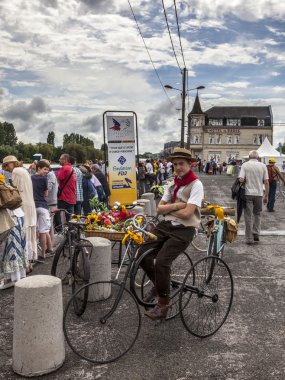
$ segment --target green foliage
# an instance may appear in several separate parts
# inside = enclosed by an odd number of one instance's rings
[[[55,145],[55,133],[52,131],[51,130],[48,134],[47,139],[47,144],[49,144],[53,146]]]
[[[94,144],[92,140],[81,135],[73,133],[64,135],[63,140],[63,146],[55,147],[55,133],[52,131],[48,132],[47,143],[43,143],[31,144],[32,143],[25,144],[21,141],[18,142],[15,129],[12,123],[5,122],[0,122],[0,161],[7,155],[14,155],[18,158],[22,159],[25,162],[31,162],[32,158],[35,153],[41,153],[43,157],[53,162],[58,162],[59,158],[62,153],[68,153],[76,158],[78,163],[82,163],[88,160],[94,161],[103,159],[104,155],[102,149],[94,149]]]
[[[11,147],[16,145],[17,143],[17,138],[15,129],[13,125],[13,124],[6,122],[1,123],[0,121],[0,145],[6,145],[11,146]]]
[[[94,147],[94,144],[92,140],[83,136],[79,134],[73,133],[69,134],[65,134],[63,137],[63,145],[65,148],[65,145],[70,144],[79,144],[85,146],[90,146]]]
[[[39,154],[40,153],[44,156],[42,157],[50,161],[53,159],[54,150],[54,146],[51,144],[38,143],[37,146]]]
[[[34,145],[30,143],[28,144],[24,144],[23,142],[19,142],[19,143],[17,146],[17,150],[22,154],[23,160],[23,161],[27,162],[31,162],[32,160],[33,155],[37,153],[42,153],[38,151],[38,149],[37,145]]]
[[[17,157],[18,159],[18,150],[14,147],[9,146],[5,145],[0,145],[0,161],[2,162],[4,157],[8,156],[9,155],[13,155]]]

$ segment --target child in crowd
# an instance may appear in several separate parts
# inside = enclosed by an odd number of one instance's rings
[[[37,215],[37,232],[38,232],[41,249],[41,253],[38,257],[37,261],[43,263],[46,257],[49,257],[53,255],[51,238],[50,236],[51,220],[46,199],[45,198],[48,194],[48,186],[47,175],[49,171],[50,163],[46,160],[41,160],[37,162],[36,169],[36,174],[32,175],[31,179],[33,184],[33,192]]]

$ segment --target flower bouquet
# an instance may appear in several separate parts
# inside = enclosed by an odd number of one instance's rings
[[[93,213],[89,214],[86,218],[86,236],[98,236],[105,237],[111,240],[122,240],[125,233],[124,228],[124,224],[126,220],[134,217],[135,213],[126,210],[125,206],[121,206],[119,210],[114,208],[109,212],[105,212]]]

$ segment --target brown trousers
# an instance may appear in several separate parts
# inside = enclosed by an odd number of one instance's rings
[[[170,284],[171,266],[176,257],[186,249],[192,240],[195,234],[195,227],[186,227],[182,225],[173,226],[170,221],[163,221],[158,224],[153,232],[158,238],[157,240],[147,240],[140,248],[140,255],[151,248],[155,249],[152,253],[146,256],[141,263],[141,266],[155,286],[157,292],[160,297],[168,297],[170,293]]]

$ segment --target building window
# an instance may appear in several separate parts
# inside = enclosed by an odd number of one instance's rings
[[[209,119],[209,126],[222,126],[223,124],[223,119]]]
[[[234,138],[235,144],[239,144],[240,142],[240,136],[239,135],[235,135]]]
[[[208,161],[214,160],[214,161],[218,163],[219,161],[220,163],[221,152],[213,152],[209,151],[208,157]]]
[[[227,144],[233,144],[233,136],[231,135],[227,135]]]
[[[191,126],[196,127],[200,127],[202,124],[202,122],[200,118],[192,118],[191,121]]]
[[[258,119],[258,124],[257,125],[261,127],[262,127],[266,124],[265,123],[264,119]]]
[[[230,126],[240,126],[241,124],[241,120],[239,119],[227,119],[227,125]]]
[[[209,135],[209,144],[214,144],[215,142],[215,136],[213,135]]]
[[[219,134],[217,135],[216,136],[216,144],[221,144],[222,142],[222,136],[223,135]]]
[[[258,145],[258,136],[257,135],[253,135],[253,143],[254,145]]]
[[[196,144],[200,144],[200,135],[194,135],[193,140],[193,142],[191,143]]]
[[[226,152],[227,160],[228,163],[232,163],[230,162],[235,161],[239,158],[239,152]]]

